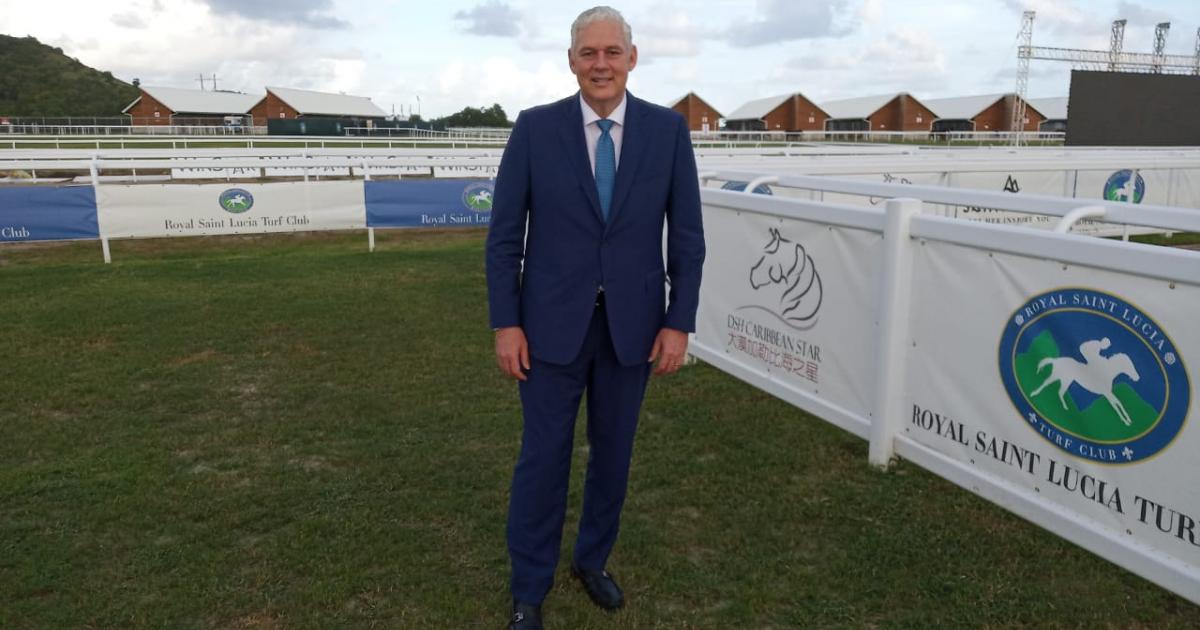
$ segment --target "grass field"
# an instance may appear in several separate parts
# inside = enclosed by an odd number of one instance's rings
[[[102,265],[97,243],[0,248],[0,628],[503,628],[508,604],[504,517],[520,424],[516,389],[493,369],[482,272],[482,232],[381,232],[378,251],[368,255],[363,233],[115,242],[115,265]],[[595,609],[562,569],[544,610],[552,628],[1023,627],[1200,627],[1200,609],[909,464],[884,474],[867,467],[866,443],[704,365],[652,383],[643,415],[622,534],[610,566],[627,590],[628,608],[612,616]],[[569,557],[586,448],[576,449],[564,557]]]

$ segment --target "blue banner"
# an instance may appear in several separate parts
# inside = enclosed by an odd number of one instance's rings
[[[397,180],[365,182],[365,197],[368,227],[479,227],[488,225],[490,221],[494,180],[447,179],[443,180]]]
[[[0,188],[0,242],[93,239],[99,238],[97,207],[94,191],[91,186],[57,187],[34,187]]]

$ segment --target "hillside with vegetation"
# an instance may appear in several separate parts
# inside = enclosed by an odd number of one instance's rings
[[[93,69],[64,54],[61,49],[43,44],[33,37],[13,37],[0,34],[0,104],[0,116],[43,117],[87,116],[119,116],[122,109],[134,100],[139,92],[137,88],[114,77],[110,72]]]

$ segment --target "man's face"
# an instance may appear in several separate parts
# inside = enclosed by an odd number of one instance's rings
[[[576,77],[585,101],[601,116],[607,116],[620,102],[625,92],[628,73],[635,67],[637,59],[636,47],[627,46],[620,23],[605,20],[591,23],[582,29],[577,36],[575,47],[568,51],[569,66]]]

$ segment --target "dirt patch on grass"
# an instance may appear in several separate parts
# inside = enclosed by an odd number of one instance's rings
[[[219,627],[231,630],[270,629],[279,628],[283,627],[280,621],[271,614],[266,612],[256,612],[239,617]]]
[[[96,350],[100,351],[109,349],[114,345],[114,341],[110,338],[106,337],[97,337],[83,341],[83,348],[90,350]]]
[[[310,473],[336,470],[336,466],[330,463],[327,458],[320,456],[295,457],[287,461],[290,466],[297,467],[305,471]]]
[[[168,365],[172,367],[180,367],[200,363],[207,362],[219,356],[219,353],[214,349],[209,348],[204,350],[171,360]]]

